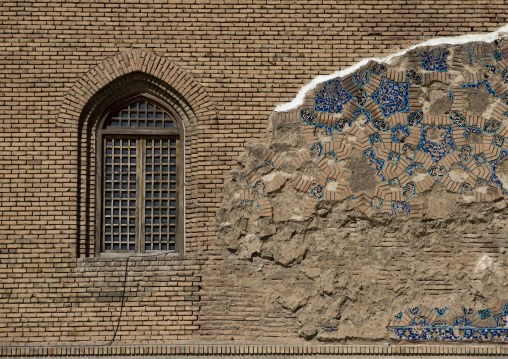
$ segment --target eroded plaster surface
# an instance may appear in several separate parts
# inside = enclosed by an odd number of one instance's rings
[[[502,300],[507,298],[507,260],[506,199],[508,195],[508,120],[508,42],[497,34],[491,41],[440,44],[409,49],[405,54],[385,61],[370,60],[308,89],[298,107],[274,112],[265,138],[247,148],[226,181],[222,206],[218,216],[221,246],[231,257],[258,263],[261,267],[253,276],[263,277],[263,266],[276,267],[285,278],[284,282],[264,282],[266,312],[284,312],[295,321],[300,336],[309,340],[332,341],[365,340],[508,340],[508,332],[504,328],[508,311]]]

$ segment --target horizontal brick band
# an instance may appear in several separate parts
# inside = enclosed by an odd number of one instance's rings
[[[388,355],[395,356],[427,357],[440,356],[508,356],[508,346],[479,346],[413,345],[390,346],[376,345],[155,345],[153,346],[122,346],[42,347],[6,347],[0,348],[0,357],[69,357],[96,356],[149,357],[168,356],[181,358],[186,357],[220,356],[224,355],[231,358],[238,357],[268,356],[273,357],[288,357],[324,356],[328,357],[343,356],[353,357],[378,356],[384,356]]]

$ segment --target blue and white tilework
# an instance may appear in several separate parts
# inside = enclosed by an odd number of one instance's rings
[[[326,82],[322,89],[316,94],[315,103],[314,107],[315,111],[319,111],[327,113],[340,113],[342,110],[344,105],[354,97],[342,87],[342,82],[338,79],[333,79]]]
[[[370,74],[368,70],[364,68],[352,74],[352,78],[354,83],[361,87],[365,86],[365,85],[369,84],[370,80]]]
[[[418,150],[429,154],[436,163],[445,156],[450,153],[456,150],[456,147],[453,139],[452,126],[445,126],[423,125],[421,131],[421,138],[420,142],[418,146]],[[437,129],[438,133],[445,133],[438,141],[429,138],[429,131],[433,130]]]
[[[480,309],[476,311],[470,308],[467,308],[451,310],[447,307],[443,308],[435,308],[433,316],[432,309],[424,307],[416,313],[409,308],[397,313],[391,323],[390,327],[395,336],[401,339],[421,341],[437,340],[454,341],[491,341],[495,340],[508,341],[508,330],[507,326],[508,320],[508,304],[497,308],[494,316],[492,310],[488,308]]]
[[[485,80],[462,84],[446,90],[452,100],[451,111],[439,116],[432,116],[423,109],[420,102],[422,97],[421,91],[425,92],[424,81],[440,81],[446,84],[450,77],[435,73],[422,75],[421,70],[440,72],[449,71],[452,65],[449,51],[444,48],[418,52],[422,65],[420,70],[412,69],[396,72],[381,64],[371,64],[357,70],[347,78],[330,80],[324,84],[315,96],[313,109],[301,108],[299,115],[302,124],[307,127],[305,134],[310,158],[318,164],[320,173],[315,174],[314,179],[323,178],[319,188],[314,185],[308,195],[319,199],[322,193],[328,198],[325,173],[337,173],[342,170],[324,168],[326,162],[339,167],[347,164],[347,159],[340,151],[351,151],[355,148],[368,158],[370,163],[376,170],[376,192],[371,194],[349,193],[348,197],[359,198],[368,207],[369,215],[375,214],[390,217],[401,215],[422,216],[424,203],[421,194],[431,190],[436,183],[440,183],[463,199],[489,201],[508,193],[496,171],[508,147],[505,143],[505,138],[508,134],[498,114],[485,119],[471,114],[467,106],[460,106],[468,99],[464,90],[471,88],[486,92],[499,99],[501,73],[491,73],[488,66],[479,66],[481,72],[470,78]],[[489,191],[482,189],[487,184]]]
[[[447,71],[447,56],[451,53],[447,50],[438,48],[436,48],[426,51],[422,51],[419,53],[420,61],[421,59],[422,68],[428,71],[438,71],[442,72]]]
[[[480,85],[485,85],[486,88],[488,93],[493,96],[497,98],[500,96],[493,90],[493,89],[491,85],[488,80],[483,80],[476,83],[468,83],[462,84],[462,87],[463,89],[468,88],[473,88],[478,90]]]
[[[383,175],[382,171],[384,167],[385,163],[384,161],[377,158],[375,153],[373,149],[369,149],[363,152],[363,154],[369,159],[372,164],[374,164],[377,171],[377,174],[381,181],[383,182],[386,180],[384,175]]]
[[[398,83],[383,77],[380,88],[371,96],[372,98],[380,107],[384,117],[387,117],[398,112],[410,112],[409,103],[409,84],[405,83]]]

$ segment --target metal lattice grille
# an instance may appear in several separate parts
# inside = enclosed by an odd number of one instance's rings
[[[144,100],[141,100],[133,103],[119,111],[110,119],[108,126],[111,127],[126,127],[169,128],[174,128],[175,126],[173,119],[168,113],[159,107]]]
[[[111,118],[106,118],[102,133],[103,171],[101,237],[103,251],[178,251],[179,215],[179,200],[178,196],[179,176],[179,130],[175,127],[174,116],[145,100],[138,100],[119,110]]]
[[[105,140],[104,207],[104,250],[135,250],[136,232],[136,183],[137,141],[133,139],[107,139]]]
[[[146,145],[145,186],[145,250],[174,250],[176,245],[177,207],[176,203],[177,191],[177,141],[164,139],[160,140],[156,139],[147,139]]]

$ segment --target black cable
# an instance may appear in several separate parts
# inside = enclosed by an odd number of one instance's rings
[[[125,269],[123,286],[121,306],[119,315],[116,327],[113,336],[113,338],[106,344],[103,346],[111,346],[114,341],[115,341],[121,320],[122,315],[125,302],[125,296],[127,279],[128,271],[128,265],[130,257],[127,257],[125,264]]]
[[[123,286],[122,297],[122,301],[119,315],[116,327],[114,332],[113,337],[108,343],[101,345],[104,346],[111,346],[114,341],[115,341],[121,320],[122,315],[125,304],[125,296],[127,279],[128,271],[128,267],[129,259],[132,257],[143,257],[154,256],[152,255],[133,255],[127,257],[125,265],[125,269]],[[162,257],[166,257],[169,253],[163,253]]]

